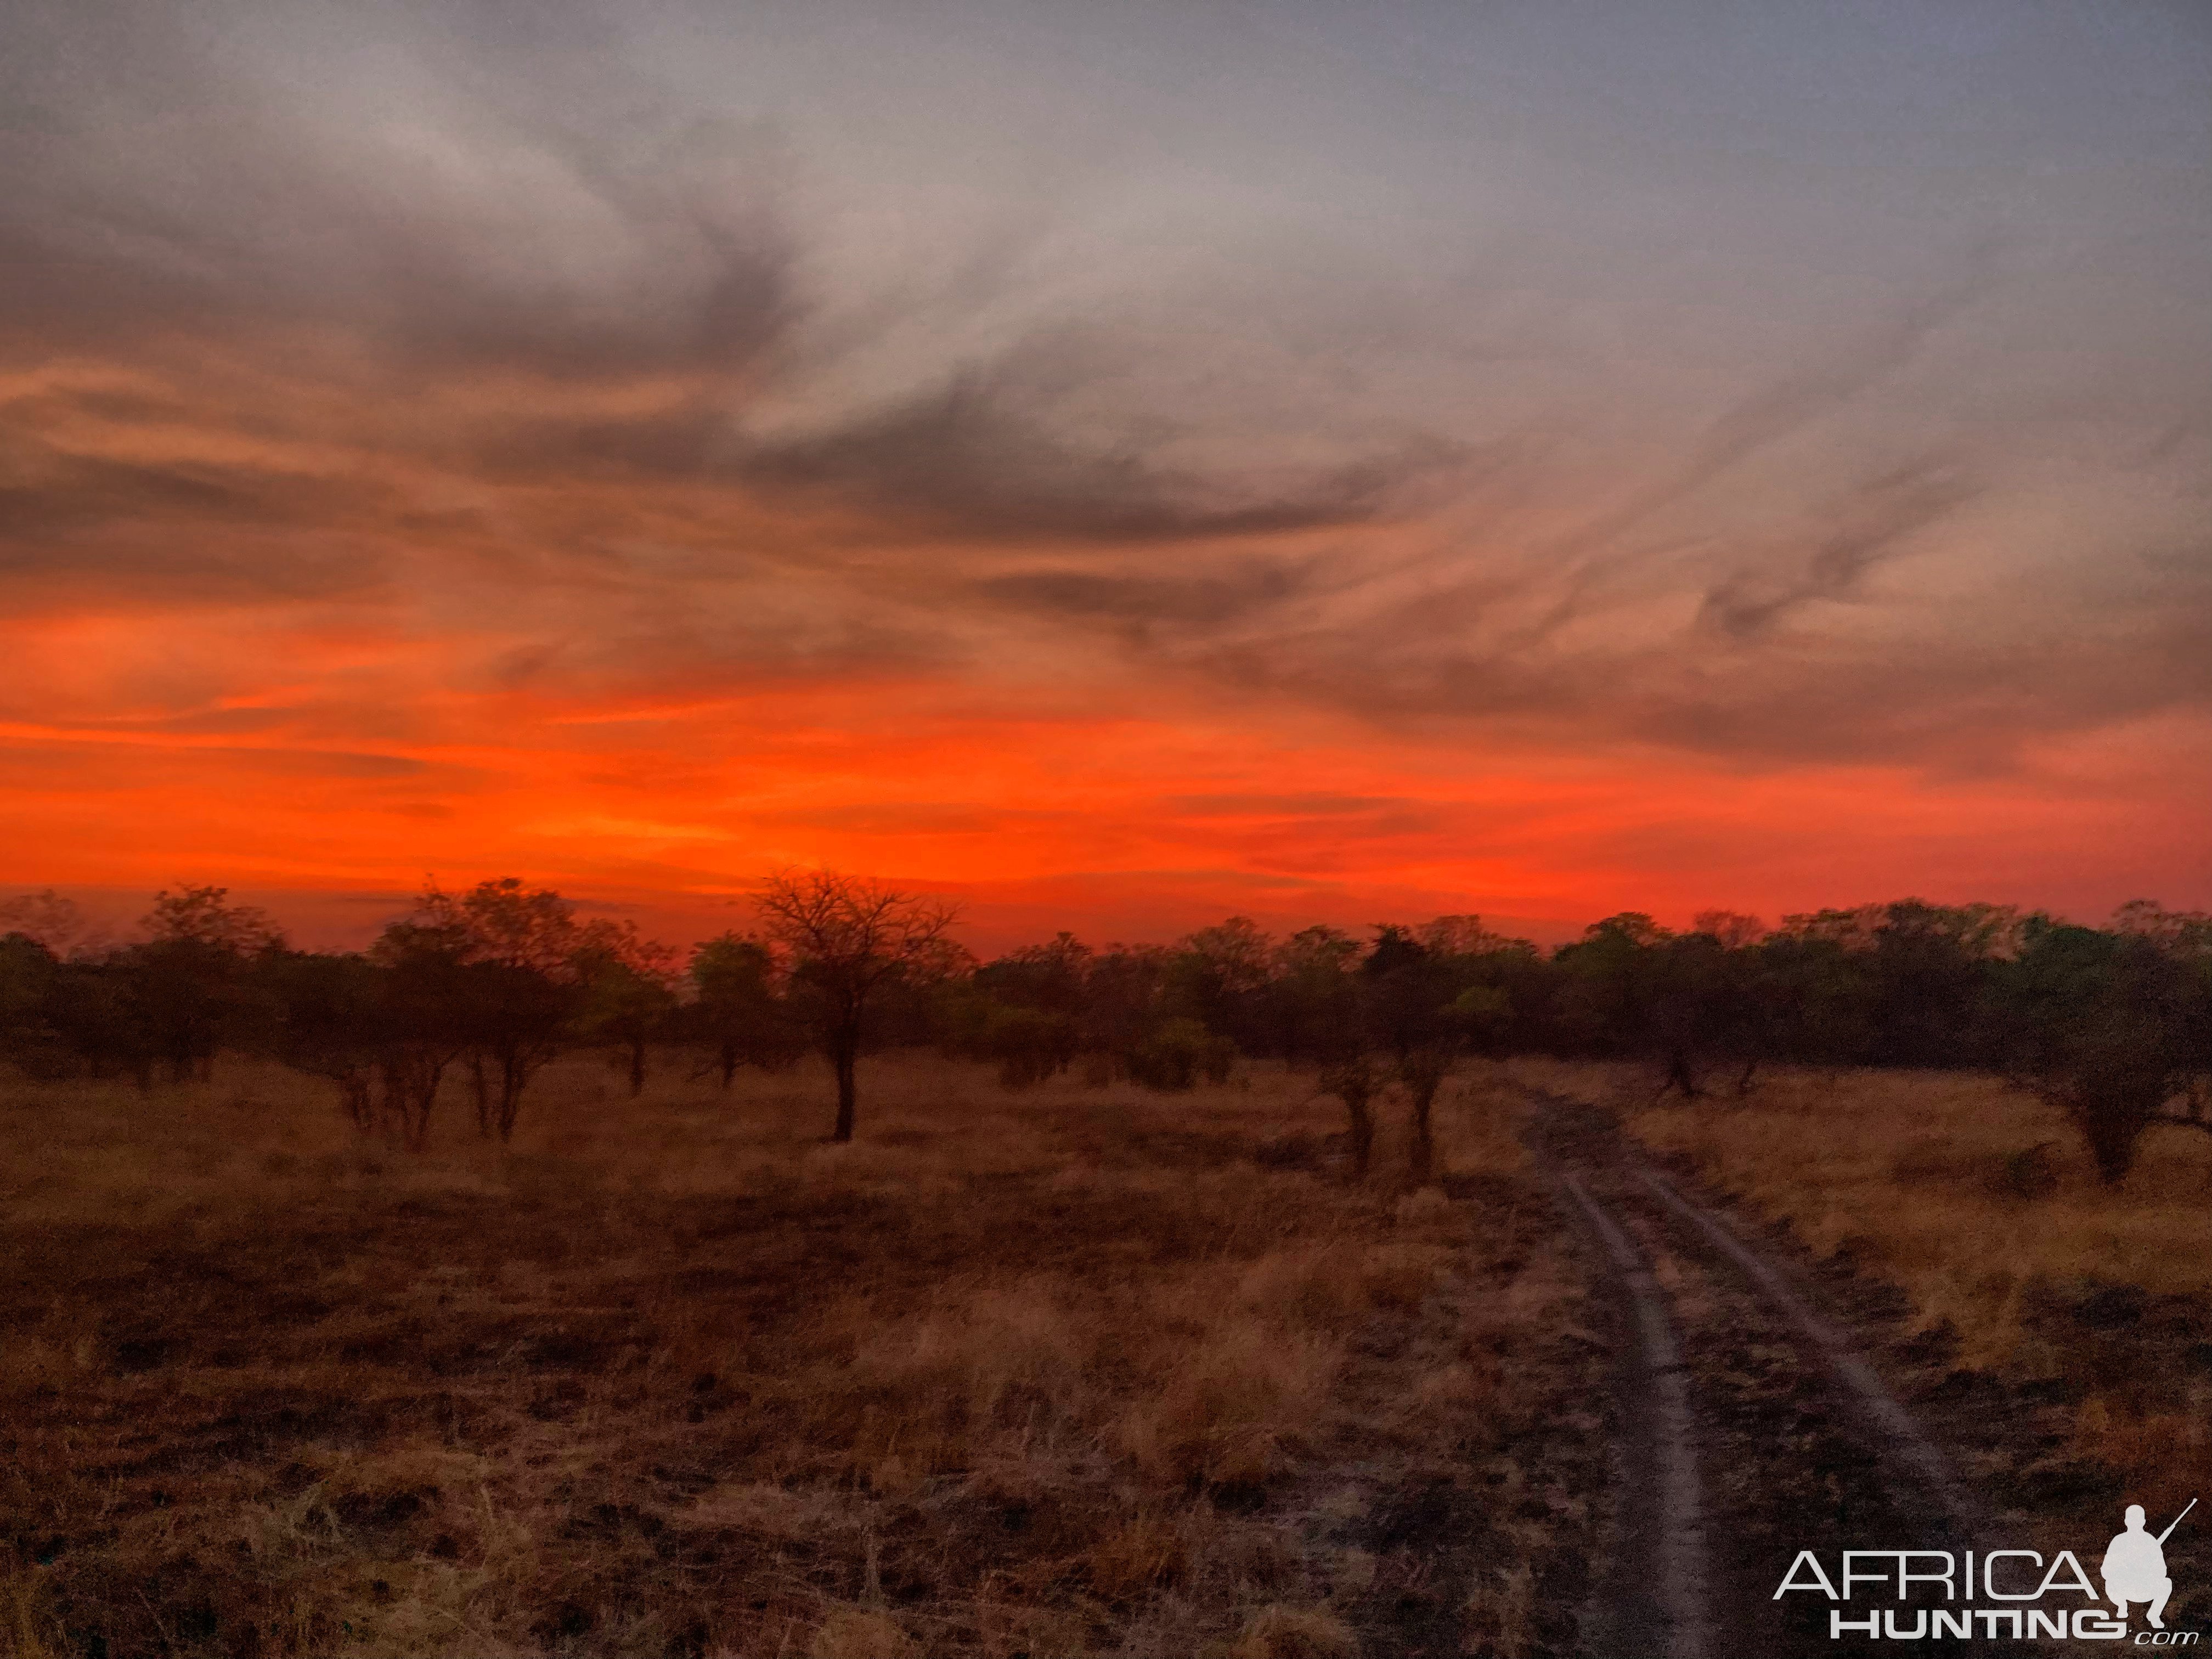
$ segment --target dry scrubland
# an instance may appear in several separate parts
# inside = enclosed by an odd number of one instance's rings
[[[2212,1501],[2212,1135],[2155,1128],[2146,1136],[2137,1167],[2117,1189],[2102,1185],[2079,1139],[2054,1108],[1991,1077],[1944,1073],[1806,1071],[1767,1074],[1747,1097],[1654,1105],[1650,1079],[1631,1069],[1522,1060],[1516,1073],[1553,1090],[1618,1103],[1633,1133],[1655,1149],[1686,1157],[1707,1182],[1759,1218],[1783,1223],[1818,1256],[1841,1257],[1905,1291],[1913,1326],[1944,1337],[1952,1364],[1995,1375],[2064,1414],[2071,1455],[2109,1468],[2129,1498],[2169,1516],[2195,1495]]]
[[[1330,1139],[1340,1109],[1280,1069],[1185,1097],[1061,1084],[1009,1096],[979,1073],[920,1059],[868,1066],[860,1143],[826,1146],[827,1072],[750,1079],[729,1097],[669,1078],[633,1103],[584,1060],[547,1074],[511,1153],[465,1138],[460,1100],[423,1156],[353,1140],[322,1088],[286,1073],[226,1062],[210,1085],[140,1096],[118,1085],[0,1085],[0,1257],[4,1314],[0,1645],[20,1654],[769,1654],[1515,1652],[1563,1641],[1603,1471],[1593,1346],[1575,1337],[1577,1292],[1547,1204],[1522,1168],[1502,1091],[1461,1081],[1439,1103],[1446,1189],[1344,1184]]]

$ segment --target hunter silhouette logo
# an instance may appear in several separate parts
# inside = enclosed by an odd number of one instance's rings
[[[2130,1504],[2124,1513],[2125,1530],[2112,1538],[2102,1559],[2101,1573],[2108,1596],[2123,1620],[2128,1616],[2130,1602],[2148,1601],[2147,1620],[2154,1629],[2164,1630],[2163,1613],[2173,1589],[2163,1554],[2163,1544],[2197,1502],[2194,1498],[2164,1531],[2153,1537],[2145,1531],[2146,1512],[2141,1504]]]

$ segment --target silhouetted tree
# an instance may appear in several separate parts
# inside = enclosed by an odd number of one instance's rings
[[[1172,951],[1164,946],[1112,944],[1090,959],[1084,971],[1082,1003],[1079,1011],[1078,1053],[1092,1056],[1091,1077],[1102,1084],[1117,1074],[1128,1074],[1130,1058],[1159,1024]]]
[[[834,1140],[844,1144],[853,1138],[856,1112],[856,1061],[865,1039],[872,1005],[894,983],[937,978],[950,971],[963,953],[945,935],[957,911],[949,904],[906,893],[872,880],[819,870],[781,872],[771,878],[756,902],[765,933],[790,954],[793,1002],[832,1064],[838,1098]]]
[[[961,1054],[996,1063],[1004,1087],[1031,1087],[1065,1069],[1082,1049],[1087,976],[1093,963],[1091,950],[1065,931],[1047,945],[1026,947],[977,968],[957,994],[947,999],[940,1012],[950,1048]]]
[[[52,1020],[64,975],[63,965],[43,941],[24,932],[10,932],[0,937],[0,1059],[11,1062],[27,1073],[37,1076],[55,1076],[65,1071],[65,1048]]]
[[[455,988],[480,1133],[508,1142],[529,1083],[564,1048],[579,1000],[579,952],[586,940],[570,903],[551,889],[531,888],[517,878],[485,880],[456,896],[429,884],[416,903],[416,925],[453,940],[456,961],[463,969]]]
[[[1258,1048],[1265,1027],[1264,1004],[1274,944],[1249,918],[1231,917],[1220,924],[1197,931],[1182,939],[1166,960],[1160,1011],[1164,1015],[1191,1019],[1248,1052]]]
[[[1445,1009],[1452,996],[1443,974],[1441,962],[1407,928],[1389,923],[1376,926],[1374,939],[1359,965],[1359,992],[1364,1019],[1374,1046],[1400,1060],[1417,1048],[1434,1048],[1444,1042]]]
[[[2104,1182],[2118,1184],[2132,1168],[2142,1134],[2160,1123],[2212,1133],[2212,1121],[2185,1091],[2200,1060],[2195,1026],[2203,1014],[2189,957],[2143,935],[2104,932],[2064,924],[2038,915],[2025,921],[2020,950],[2005,971],[2014,1075],[2062,1109],[2083,1137]]]
[[[1316,925],[1297,932],[1275,948],[1270,965],[1271,1033],[1274,1051],[1293,1062],[1330,1063],[1354,1051],[1361,1018],[1358,970],[1361,951],[1358,941],[1342,929]]]
[[[88,921],[76,902],[51,887],[0,900],[0,936],[18,933],[37,942],[58,961],[95,956],[105,947],[101,931]]]
[[[679,978],[673,948],[641,936],[634,924],[598,921],[585,928],[572,959],[579,991],[574,1027],[583,1041],[612,1048],[624,1058],[630,1094],[634,1098],[643,1091],[649,1044],[669,1032],[677,1007],[675,987]]]
[[[337,1086],[344,1115],[356,1129],[365,1133],[378,1127],[380,1066],[393,1038],[389,1003],[390,968],[364,956],[288,953],[271,964],[270,977],[278,1010],[275,1052],[278,1060],[307,1074],[327,1079]]]
[[[688,969],[693,994],[679,1020],[689,1039],[706,1049],[725,1091],[731,1087],[738,1070],[747,1064],[774,1071],[793,1063],[805,1048],[805,1042],[779,994],[775,955],[764,943],[729,932],[696,945]]]
[[[1429,954],[1449,1000],[1443,1012],[1445,1048],[1497,1055],[1533,1043],[1544,1023],[1553,984],[1548,965],[1531,942],[1491,932],[1474,915],[1440,916],[1418,931],[1418,938]]]
[[[216,1055],[222,1048],[258,1036],[255,1016],[269,1012],[254,993],[252,969],[255,957],[283,949],[283,936],[266,913],[252,906],[232,904],[222,887],[204,886],[159,892],[142,926],[149,937],[125,953],[124,966],[130,981],[134,1016],[153,1056],[166,1064],[173,1082],[209,1075]]]
[[[1981,904],[1945,908],[1908,898],[1884,907],[1881,919],[1873,930],[1873,1000],[1871,1025],[1877,1040],[1868,1059],[1877,1064],[1911,1066],[1971,1064],[1989,1055],[1983,1031],[1991,964],[2006,955],[2017,939],[2021,920],[2010,908]]]
[[[376,1057],[378,1117],[382,1126],[411,1150],[421,1151],[427,1145],[443,1077],[477,1037],[483,1018],[481,980],[471,971],[469,936],[457,920],[398,922],[386,927],[369,951],[369,960],[382,971],[379,984]]]

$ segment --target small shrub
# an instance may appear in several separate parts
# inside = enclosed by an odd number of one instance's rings
[[[1235,1064],[1237,1051],[1233,1042],[1212,1032],[1197,1020],[1177,1017],[1164,1023],[1146,1040],[1125,1056],[1124,1066],[1131,1079],[1146,1087],[1164,1091],[1180,1091],[1194,1088],[1201,1078],[1218,1085],[1225,1083]]]

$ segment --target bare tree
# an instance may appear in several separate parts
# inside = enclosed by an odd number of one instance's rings
[[[794,1003],[833,1066],[839,1095],[834,1140],[842,1143],[853,1139],[856,1106],[855,1066],[871,1005],[891,983],[939,977],[963,953],[945,935],[957,912],[952,905],[894,890],[879,882],[825,870],[785,870],[774,874],[756,900],[764,933],[790,954]]]
[[[26,892],[0,902],[0,938],[17,933],[36,941],[57,959],[65,959],[76,954],[94,954],[106,944],[104,931],[88,921],[77,904],[51,887],[33,892]]]

